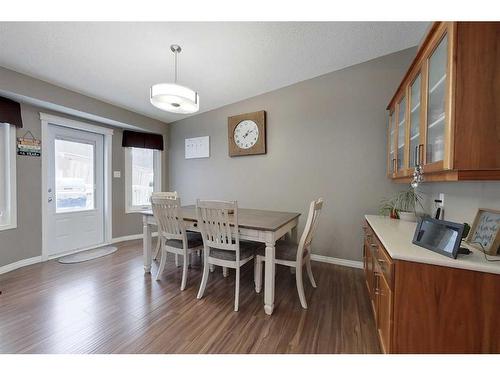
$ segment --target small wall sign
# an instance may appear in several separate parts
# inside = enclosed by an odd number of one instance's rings
[[[17,137],[17,154],[19,155],[28,156],[41,157],[41,140],[34,137],[32,133],[29,131],[24,134],[24,137]]]
[[[205,137],[187,138],[185,140],[185,159],[206,158],[210,157],[209,146],[209,136],[203,136]]]

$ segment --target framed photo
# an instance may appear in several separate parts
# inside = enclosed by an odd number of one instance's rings
[[[482,250],[483,248],[486,253],[491,255],[495,255],[498,253],[500,246],[500,211],[482,208],[480,208],[477,213],[466,241],[467,243],[476,248]]]

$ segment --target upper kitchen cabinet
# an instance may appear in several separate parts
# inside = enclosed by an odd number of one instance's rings
[[[387,108],[390,112],[388,139],[388,176],[399,182],[409,182],[415,164],[423,167],[425,181],[492,180],[500,180],[500,22],[435,22],[421,45],[414,60]]]

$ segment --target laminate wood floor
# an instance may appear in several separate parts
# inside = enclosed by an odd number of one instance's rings
[[[263,311],[263,294],[256,294],[253,285],[253,263],[246,264],[242,273],[239,312],[233,312],[234,284],[234,270],[225,279],[220,268],[211,274],[204,299],[196,300],[201,274],[200,260],[196,260],[190,270],[186,291],[180,292],[181,268],[176,268],[171,254],[161,281],[155,281],[152,276],[143,274],[141,241],[132,241],[119,244],[118,252],[102,258],[78,264],[59,264],[56,260],[26,267],[0,276],[0,353],[379,353],[380,349],[362,270],[314,262],[312,267],[319,288],[313,289],[305,278],[309,310],[302,310],[297,294],[294,277],[287,268],[277,266],[275,313],[268,317]],[[152,267],[155,274],[157,264]]]

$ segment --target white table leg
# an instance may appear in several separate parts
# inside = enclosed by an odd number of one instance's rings
[[[151,273],[152,256],[151,245],[152,239],[152,235],[151,228],[147,221],[147,216],[143,214],[143,248],[144,270],[145,273]]]
[[[274,305],[275,281],[275,265],[274,261],[275,257],[275,242],[268,242],[266,244],[265,257],[266,255],[265,266],[265,270],[264,293],[264,309],[266,314],[270,315],[273,313]]]

